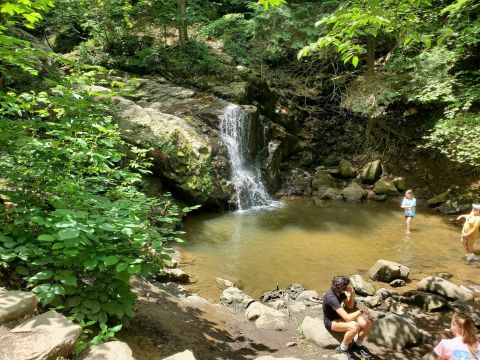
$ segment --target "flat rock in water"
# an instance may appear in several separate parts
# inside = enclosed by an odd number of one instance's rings
[[[305,339],[309,341],[322,348],[335,348],[342,340],[343,334],[341,338],[337,339],[330,334],[325,327],[323,320],[319,318],[315,318],[306,316],[301,324],[301,328]]]
[[[193,353],[189,350],[185,350],[184,352],[178,353],[163,359],[164,360],[196,360]]]
[[[37,298],[35,294],[30,292],[18,291],[8,291],[4,290],[6,291],[0,292],[0,324],[4,322],[26,316],[32,316],[36,308],[37,302]]]
[[[93,346],[83,352],[82,352],[80,356],[75,358],[75,360],[134,360],[131,349],[126,343],[119,341],[112,341],[102,344]]]
[[[219,288],[221,289],[225,289],[231,287],[235,287],[235,283],[234,282],[227,279],[221,278],[222,277],[217,277],[216,280],[216,282]]]
[[[374,322],[374,326],[370,334],[368,340],[378,345],[399,350],[408,346],[412,346],[418,344],[422,340],[423,336],[422,332],[417,328],[413,320],[407,316],[401,316],[393,314],[390,314]]]
[[[259,302],[255,302],[250,304],[245,313],[245,317],[249,320],[255,320],[255,326],[260,329],[283,330],[287,327],[288,319],[286,315],[280,311],[274,309]]]
[[[375,264],[368,272],[368,276],[373,280],[389,283],[396,279],[407,279],[409,275],[409,268],[405,266],[398,263],[386,260],[378,260]]]
[[[243,292],[239,289],[235,287],[231,287],[224,290],[221,295],[220,301],[234,312],[241,312],[247,309],[250,304],[254,302],[253,298]]]
[[[462,288],[446,280],[439,277],[435,277],[431,276],[423,279],[417,284],[417,288],[419,291],[423,291],[432,293],[437,294],[452,300],[462,300],[466,301],[473,300],[473,295],[470,291],[465,288]]]
[[[0,347],[0,359],[31,360],[44,360],[55,359],[58,357],[68,357],[73,350],[75,344],[82,330],[80,326],[74,324],[64,316],[54,311],[49,311],[30,320],[12,329],[2,340],[2,347]]]

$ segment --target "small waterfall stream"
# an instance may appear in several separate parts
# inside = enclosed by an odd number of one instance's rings
[[[231,180],[236,190],[237,202],[239,210],[246,210],[254,208],[273,205],[275,202],[270,197],[261,179],[260,167],[254,161],[254,156],[250,147],[254,129],[254,125],[247,111],[239,106],[231,104],[227,106],[221,118],[221,137],[227,148],[231,169]]]

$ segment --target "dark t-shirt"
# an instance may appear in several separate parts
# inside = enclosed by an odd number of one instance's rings
[[[346,294],[342,293],[337,297],[331,288],[325,295],[323,299],[323,306],[324,322],[327,329],[331,331],[331,325],[333,320],[341,319],[341,316],[336,312],[341,306],[342,301],[346,299]]]

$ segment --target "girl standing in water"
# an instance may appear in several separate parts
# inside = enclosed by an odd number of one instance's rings
[[[402,209],[404,209],[405,218],[405,222],[406,226],[405,231],[408,234],[412,233],[411,232],[411,227],[414,216],[415,218],[416,212],[416,199],[414,198],[414,194],[412,190],[410,189],[405,192],[405,196],[402,201],[401,206]]]

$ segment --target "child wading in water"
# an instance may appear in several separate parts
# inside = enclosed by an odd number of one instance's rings
[[[480,232],[480,204],[472,204],[472,210],[470,214],[466,215],[462,215],[457,218],[457,220],[464,218],[465,222],[463,226],[461,237],[461,242],[466,252],[467,256],[471,254],[474,255],[474,249],[473,245],[476,238]]]
[[[404,209],[405,218],[405,222],[406,226],[405,231],[408,234],[412,233],[411,232],[411,226],[414,216],[415,218],[416,212],[416,199],[414,198],[414,194],[412,190],[410,189],[405,192],[405,196],[402,201],[401,206],[402,209]]]

